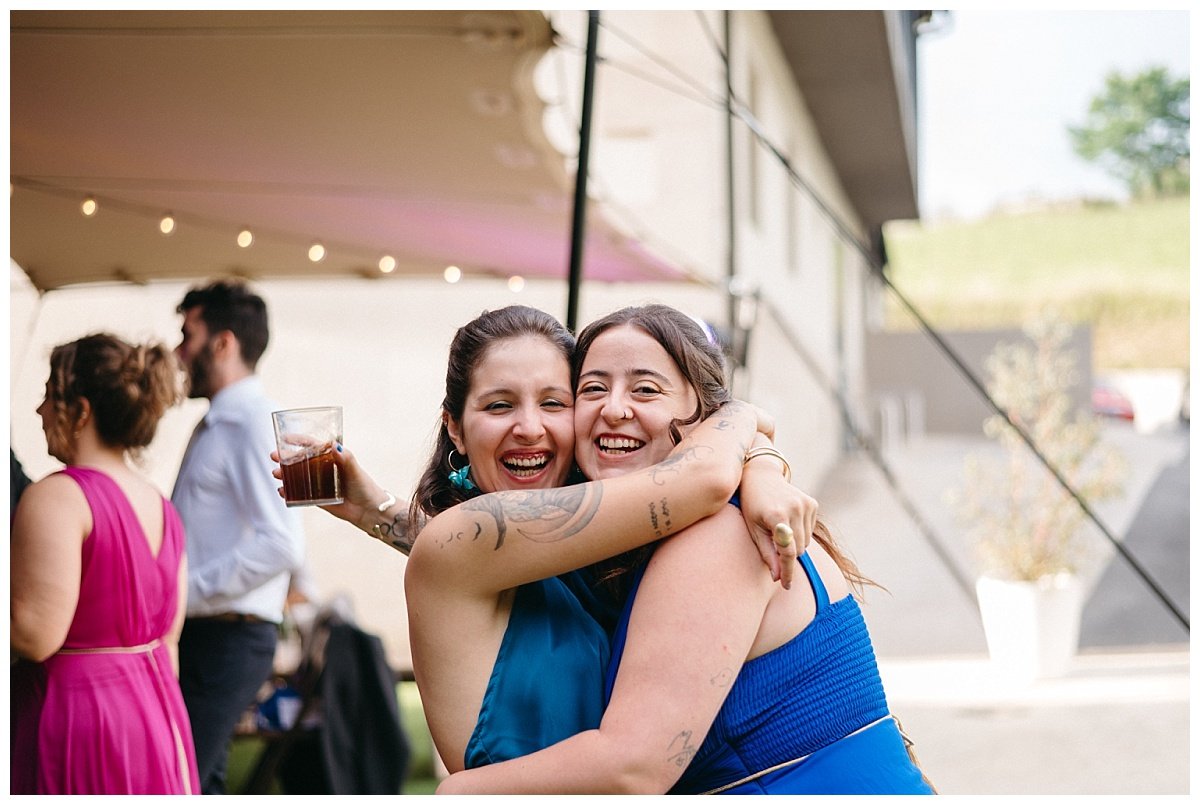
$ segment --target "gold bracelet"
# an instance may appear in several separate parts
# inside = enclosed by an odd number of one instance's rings
[[[751,449],[746,455],[744,460],[744,464],[755,458],[762,456],[770,456],[779,460],[783,465],[783,473],[785,480],[790,483],[792,476],[792,472],[789,464],[786,458],[776,449],[768,446],[769,447],[759,447]]]

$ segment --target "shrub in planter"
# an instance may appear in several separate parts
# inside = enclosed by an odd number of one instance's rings
[[[997,637],[996,627],[1026,634],[1032,652],[1056,636],[1066,639],[1072,657],[1077,643],[1082,594],[1076,575],[1090,552],[1082,540],[1085,514],[1002,415],[994,415],[983,422],[983,432],[1001,446],[999,453],[968,455],[962,489],[952,490],[951,502],[976,547],[980,574],[984,579],[1022,583],[1026,592],[1002,595],[1003,611],[984,613],[985,630],[994,659],[1000,643],[1010,647],[1022,641],[1010,635]],[[1116,450],[1100,443],[1100,423],[1090,411],[1073,406],[1070,389],[1080,381],[1076,354],[1067,347],[1072,327],[1054,316],[1042,316],[1025,328],[1028,341],[999,344],[987,360],[989,394],[1031,437],[1048,460],[1089,504],[1121,494],[1126,462]],[[1065,599],[1074,611],[1074,628],[1063,628],[1064,616],[1043,613],[1036,601]],[[1016,662],[1032,676],[1061,672],[1062,662],[1024,659]],[[1026,595],[1032,603],[1017,605],[1011,595]],[[1018,623],[1022,612],[1028,612],[1028,622]],[[981,609],[987,605],[981,594]]]

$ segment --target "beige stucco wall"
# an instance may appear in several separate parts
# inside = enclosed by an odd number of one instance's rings
[[[727,320],[724,290],[728,268],[724,67],[711,39],[723,37],[722,12],[604,12],[598,48],[605,60],[596,77],[590,193],[609,215],[653,248],[715,286],[699,295],[701,314],[723,325]],[[745,123],[734,123],[736,233],[738,280],[747,291],[757,292],[788,315],[785,324],[819,365],[814,373],[793,352],[778,325],[759,315],[745,372],[739,374],[734,391],[770,407],[778,416],[780,448],[804,459],[794,462],[797,482],[814,489],[837,457],[841,442],[840,418],[829,394],[841,384],[865,421],[863,359],[866,318],[878,304],[861,255],[842,245],[814,202],[792,184],[778,160],[753,138]],[[745,103],[772,142],[856,235],[864,239],[764,12],[740,11],[731,15],[734,92]],[[546,124],[569,161],[575,152],[571,125],[577,125],[587,20],[584,12],[553,12],[549,18],[571,46],[552,52],[539,67],[538,88],[547,105]],[[643,53],[646,48],[690,78],[686,83]]]

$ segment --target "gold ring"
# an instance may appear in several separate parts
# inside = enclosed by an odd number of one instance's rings
[[[786,522],[780,522],[775,525],[773,531],[773,538],[776,545],[781,548],[785,548],[791,545],[794,540],[794,533],[792,528]]]

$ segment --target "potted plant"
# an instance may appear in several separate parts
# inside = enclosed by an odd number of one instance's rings
[[[1000,446],[999,454],[967,456],[963,487],[953,493],[958,515],[977,546],[980,568],[976,589],[991,660],[1011,679],[1026,680],[1065,674],[1077,650],[1084,591],[1078,572],[1091,553],[1082,540],[1086,515],[1003,416],[996,414],[984,421],[983,432]],[[1052,316],[1041,316],[1025,328],[1026,341],[999,344],[986,361],[991,396],[1032,439],[1044,456],[1090,505],[1120,493],[1125,463],[1117,451],[1101,444],[1098,418],[1074,404],[1070,390],[1080,381],[1076,355],[1068,346],[1072,331],[1070,325]]]

